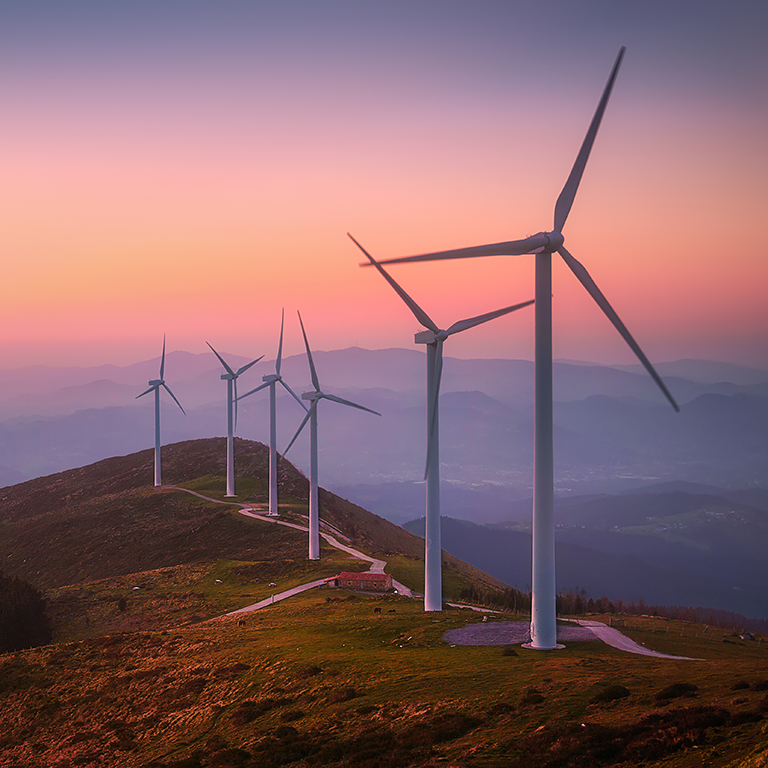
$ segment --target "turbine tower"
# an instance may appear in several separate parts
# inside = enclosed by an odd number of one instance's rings
[[[235,497],[234,435],[237,419],[237,381],[238,377],[262,359],[263,355],[235,371],[228,365],[210,343],[206,342],[209,347],[214,353],[226,371],[220,378],[227,381],[227,468],[226,497]]]
[[[532,300],[454,323],[446,330],[441,330],[431,319],[401,287],[361,245],[348,232],[348,235],[400,297],[418,320],[428,330],[415,334],[415,343],[426,343],[427,357],[427,454],[425,476],[426,490],[425,565],[425,588],[424,611],[442,611],[442,581],[439,446],[439,398],[443,361],[443,343],[449,336],[474,327],[534,303]]]
[[[155,446],[154,469],[154,487],[161,487],[161,452],[160,429],[160,387],[164,388],[173,399],[185,415],[187,415],[176,397],[167,385],[164,380],[165,348],[165,334],[164,336],[163,347],[159,374],[159,378],[148,382],[149,388],[136,397],[137,399],[153,391],[155,395],[154,401],[155,411]]]
[[[535,378],[533,544],[531,648],[543,650],[556,648],[556,601],[553,510],[554,502],[552,376],[551,264],[553,253],[558,253],[586,290],[624,339],[675,410],[679,412],[679,407],[659,375],[582,264],[565,249],[562,231],[572,206],[625,52],[622,46],[616,60],[576,160],[555,205],[553,230],[513,241],[387,260],[381,263],[421,261],[505,255],[517,256],[535,253]]]
[[[310,424],[310,484],[309,507],[309,560],[315,560],[320,559],[318,484],[317,410],[319,402],[324,399],[372,413],[381,416],[378,412],[350,401],[322,391],[320,385],[300,313],[299,318],[306,349],[314,391],[302,393],[302,398],[311,402],[307,413],[285,451],[283,455],[287,453],[309,420]]]
[[[266,375],[262,377],[263,384],[240,396],[237,400],[241,400],[269,386],[270,420],[270,453],[269,476],[269,516],[278,516],[278,487],[276,437],[277,432],[276,423],[276,385],[278,381],[298,403],[306,413],[307,408],[295,392],[285,383],[280,374],[283,342],[284,318],[284,309],[281,318],[281,327],[278,351],[275,366],[275,373]]]

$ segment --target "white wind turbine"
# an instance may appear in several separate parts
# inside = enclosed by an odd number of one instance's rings
[[[286,454],[301,432],[308,421],[310,422],[310,484],[309,507],[309,560],[316,560],[320,558],[319,519],[318,484],[317,410],[319,402],[324,399],[372,413],[381,416],[378,412],[350,401],[322,391],[320,385],[300,313],[299,318],[306,349],[314,391],[302,393],[302,398],[311,402],[310,407],[294,436],[283,454]]]
[[[237,378],[262,359],[263,355],[235,371],[228,365],[210,343],[206,342],[221,363],[226,372],[219,377],[227,382],[227,466],[226,497],[235,497],[234,435],[237,418]]]
[[[136,397],[137,399],[153,391],[155,394],[154,402],[155,406],[155,446],[154,469],[154,487],[161,487],[161,452],[160,429],[160,387],[164,388],[173,399],[185,415],[187,415],[176,397],[164,381],[165,349],[165,336],[164,334],[163,348],[160,365],[159,378],[148,382],[149,388]]]
[[[275,373],[266,375],[262,377],[263,384],[240,396],[237,400],[241,400],[269,386],[270,418],[270,454],[269,477],[269,516],[276,516],[278,512],[278,485],[277,466],[276,433],[276,384],[279,382],[306,412],[307,407],[290,387],[285,382],[280,374],[283,342],[284,318],[284,310],[281,317],[281,327],[278,351],[275,366]]]
[[[625,50],[623,46],[619,53],[575,163],[555,205],[553,230],[514,241],[433,253],[382,261],[386,263],[494,256],[535,254],[535,376],[533,550],[531,648],[544,650],[556,648],[556,600],[553,509],[554,502],[553,473],[551,261],[553,252],[557,252],[630,347],[675,410],[679,412],[679,407],[659,375],[582,264],[565,249],[562,231],[570,211],[615,81]]]
[[[443,343],[449,336],[469,329],[534,303],[532,300],[454,323],[446,330],[441,330],[419,306],[361,245],[348,232],[349,236],[397,293],[419,321],[428,330],[415,334],[415,343],[425,343],[427,354],[427,454],[425,475],[426,487],[425,566],[425,588],[424,611],[442,611],[442,579],[439,450],[439,398],[443,361]]]

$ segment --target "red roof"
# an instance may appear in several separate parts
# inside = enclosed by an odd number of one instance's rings
[[[382,574],[367,572],[360,573],[354,572],[342,572],[335,578],[342,579],[364,581],[376,581],[385,580],[391,578],[388,574]]]

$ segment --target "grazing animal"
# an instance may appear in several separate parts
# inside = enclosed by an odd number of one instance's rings
[[[395,609],[391,609],[386,613],[391,614],[395,614],[396,612],[396,610]]]
[[[374,610],[374,614],[381,614],[381,608],[379,607],[375,607]]]

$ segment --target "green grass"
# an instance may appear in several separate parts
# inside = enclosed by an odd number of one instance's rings
[[[459,765],[467,767],[523,765],[614,765],[597,758],[599,739],[610,736],[610,744],[661,744],[662,755],[644,761],[646,766],[741,766],[751,753],[765,751],[761,703],[767,694],[753,685],[766,677],[767,646],[715,644],[689,624],[679,649],[704,661],[682,662],[630,656],[597,642],[569,643],[564,651],[541,653],[516,647],[516,656],[505,656],[501,647],[451,647],[442,641],[443,632],[482,618],[457,609],[425,614],[418,602],[399,597],[351,595],[343,591],[312,591],[245,617],[245,627],[232,618],[164,631],[136,631],[0,656],[0,748],[13,764],[49,764],[58,753],[85,764],[89,754],[118,754],[121,766],[178,765],[195,756],[200,765]],[[221,578],[226,589],[236,591],[240,563],[222,562],[197,578],[201,590],[216,594],[215,578]],[[659,704],[655,694],[676,683],[695,683],[695,696]],[[557,762],[557,752],[571,747],[593,754],[592,762]],[[625,685],[628,697],[592,704],[606,688]],[[630,633],[642,633],[652,620],[631,619]],[[665,717],[678,736],[666,740]],[[721,725],[685,725],[696,718]],[[649,714],[660,719],[653,728],[644,724]],[[734,680],[744,681],[750,686],[733,691]]]

